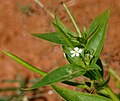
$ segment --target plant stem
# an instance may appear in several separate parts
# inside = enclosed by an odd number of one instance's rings
[[[108,85],[103,88],[109,93],[107,94],[109,94],[113,101],[120,101],[118,98],[109,86]]]
[[[62,2],[64,7],[65,8],[67,12],[70,17],[71,21],[72,21],[75,28],[77,32],[79,37],[81,37],[82,36],[80,30],[77,25],[71,13],[67,7],[65,3]]]
[[[47,9],[39,0],[33,0],[42,8],[53,18],[54,18],[54,14]]]

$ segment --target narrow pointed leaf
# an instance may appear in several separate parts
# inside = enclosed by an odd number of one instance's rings
[[[65,33],[70,35],[74,37],[76,37],[78,36],[74,33],[62,23],[62,22],[56,15],[55,17],[55,21],[56,23]]]
[[[51,72],[39,81],[31,87],[33,88],[31,89],[34,89],[42,86],[49,85],[53,84],[54,83],[63,81],[72,79],[81,75],[85,74],[85,70],[79,66],[78,66],[74,64],[69,64],[64,66],[63,66],[56,69]]]
[[[65,32],[63,33],[67,33],[66,34],[70,39],[75,46],[79,45],[80,44],[78,40],[77,39],[77,34],[74,32],[73,32],[63,24],[57,16],[56,15],[55,20],[56,24]]]
[[[37,34],[31,34],[34,36],[48,41],[59,44],[66,45],[67,45],[67,44],[63,38],[61,37],[60,33],[56,32],[50,32],[52,33],[43,34],[39,34],[35,33]]]
[[[57,24],[53,23],[53,25],[58,33],[60,33],[61,36],[65,41],[71,48],[74,48],[74,46],[72,42],[66,34]]]
[[[92,53],[94,55],[92,56],[98,57],[96,58],[95,59],[94,64],[96,62],[100,53],[103,47],[105,36],[107,26],[109,15],[109,10],[107,10],[104,15],[101,21],[101,23],[98,28],[94,34],[91,38],[86,45],[85,50],[86,50]]]
[[[46,73],[39,69],[26,62],[15,55],[11,53],[4,50],[3,51],[4,53],[11,58],[20,64],[24,66],[30,70],[31,70],[43,76],[48,75]]]
[[[106,11],[101,14],[95,18],[93,22],[91,23],[89,28],[87,32],[87,38],[89,38],[93,33],[94,35],[94,33],[98,28],[100,24],[101,26],[102,20],[103,20],[105,16],[108,11],[107,9]]]
[[[112,100],[98,95],[90,94],[86,93],[78,92],[71,90],[69,90],[65,88],[60,87],[60,86],[55,85],[51,86],[55,89],[55,91],[67,101],[112,101]]]

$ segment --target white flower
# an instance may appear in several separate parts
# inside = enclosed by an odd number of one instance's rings
[[[72,54],[71,57],[77,56],[78,57],[79,57],[81,52],[82,52],[82,49],[81,49],[77,47],[75,47],[73,51],[72,49],[70,52]]]

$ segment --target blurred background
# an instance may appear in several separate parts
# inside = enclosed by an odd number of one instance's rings
[[[50,32],[55,30],[50,22],[54,19],[45,11],[45,9],[41,7],[33,0],[0,0],[0,101],[64,101],[49,87],[43,87],[38,90],[33,91],[29,92],[24,92],[19,89],[23,87],[29,86],[41,77],[40,75],[36,74],[20,65],[2,53],[2,50],[6,50],[10,52],[15,54],[26,61],[44,71],[49,72],[54,69],[67,63],[67,61],[65,60],[60,46],[43,40],[37,38],[31,35],[33,33],[45,33]],[[111,13],[107,32],[104,47],[101,56],[105,69],[107,74],[109,68],[114,69],[116,73],[120,74],[120,0],[67,0],[63,0],[67,5],[71,11],[77,23],[82,31],[84,26],[88,28],[92,20],[101,13],[108,8],[111,8]],[[39,0],[44,6],[46,8],[54,14],[55,14],[69,27],[74,31],[75,30],[71,22],[69,17],[59,1],[60,0]],[[109,84],[116,93],[120,93],[113,82],[113,78],[112,77]]]

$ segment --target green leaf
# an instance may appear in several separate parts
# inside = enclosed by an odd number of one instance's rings
[[[58,33],[60,33],[61,36],[65,41],[71,48],[74,48],[74,46],[72,42],[68,36],[66,34],[57,24],[53,23],[53,25]]]
[[[96,30],[97,30],[100,25],[101,23],[102,25],[102,22],[106,14],[107,12],[108,14],[108,10],[105,11],[94,19],[95,20],[91,23],[89,28],[87,32],[87,38],[88,38],[93,34],[94,34]]]
[[[81,67],[74,64],[69,64],[64,66],[63,66],[56,69],[51,72],[39,81],[35,84],[32,86],[32,89],[38,88],[39,87],[47,85],[50,85],[54,83],[63,81],[72,79],[81,75],[85,74],[86,71],[82,68]]]
[[[102,79],[103,75],[103,68],[101,66],[101,62],[99,58],[97,61],[97,63],[93,64],[95,63],[93,63],[88,66],[87,65],[87,70],[89,70],[89,71],[85,73],[87,74],[83,75],[91,79],[92,80],[98,80]]]
[[[20,64],[24,66],[30,70],[31,70],[43,76],[48,75],[46,73],[35,67],[21,59],[15,55],[11,53],[4,50],[3,51],[4,53],[11,58]]]
[[[55,23],[65,32],[63,33],[67,33],[66,34],[70,39],[75,46],[80,44],[78,40],[77,42],[77,37],[76,33],[74,33],[68,28],[63,24],[57,16],[55,16]]]
[[[52,86],[56,91],[59,95],[60,95],[67,101],[112,101],[112,100],[98,95],[90,94],[86,93],[78,92],[71,90],[69,90],[65,88],[63,88],[59,86],[54,85]]]
[[[53,42],[58,44],[67,45],[67,44],[63,38],[61,37],[60,33],[56,32],[50,32],[52,33],[42,34],[31,34],[34,36],[48,41]]]
[[[101,17],[101,20],[100,21],[96,20],[95,20],[94,24],[95,22],[94,26],[96,23],[100,23],[99,27],[97,29],[94,34],[91,38],[87,43],[85,49],[86,50],[92,53],[93,55],[93,56],[97,57],[96,59],[95,57],[94,64],[96,62],[98,58],[101,51],[104,43],[105,35],[107,27],[108,20],[109,16],[109,10],[108,10],[106,11],[105,11]]]
[[[101,70],[101,68],[96,64],[89,64],[91,65],[87,66],[87,70],[95,70],[93,69]]]
[[[74,37],[76,37],[78,36],[74,33],[62,23],[60,19],[56,16],[55,17],[55,21],[58,26],[67,34],[69,34]]]

